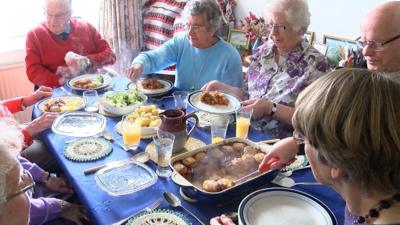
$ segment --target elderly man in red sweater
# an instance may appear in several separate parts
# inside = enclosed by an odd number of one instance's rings
[[[46,0],[45,5],[45,9],[46,21],[42,23],[28,33],[26,41],[26,72],[30,81],[37,86],[59,87],[63,84],[65,80],[79,74],[92,72],[101,67],[115,62],[116,57],[109,45],[101,36],[92,25],[82,20],[71,18],[72,12],[72,4],[71,0]]]

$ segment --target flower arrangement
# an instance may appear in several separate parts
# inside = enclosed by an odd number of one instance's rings
[[[255,16],[252,12],[249,12],[249,15],[243,18],[243,20],[240,20],[239,25],[242,29],[242,30],[246,32],[246,36],[252,41],[255,41],[257,38],[266,39],[268,35],[268,31],[266,23],[264,18]]]

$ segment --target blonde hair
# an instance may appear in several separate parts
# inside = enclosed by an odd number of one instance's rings
[[[400,83],[396,82],[392,77],[379,73],[361,69],[341,69],[329,73],[318,79],[304,90],[299,96],[296,102],[296,110],[292,120],[294,128],[305,136],[310,145],[317,149],[321,162],[338,167],[345,171],[348,182],[354,183],[367,192],[376,191],[391,193],[400,189],[400,106],[399,102],[400,96]]]

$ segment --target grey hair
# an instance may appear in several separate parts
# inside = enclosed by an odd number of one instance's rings
[[[7,179],[7,175],[12,168],[16,165],[18,164],[16,157],[13,153],[8,150],[4,144],[4,143],[0,142],[0,222],[3,221],[4,205],[6,201],[8,192],[9,192],[8,187],[9,182]]]
[[[283,12],[285,16],[288,23],[299,29],[304,27],[304,32],[306,32],[310,23],[310,20],[311,14],[310,14],[307,0],[271,0],[267,7],[266,12],[266,14],[271,14],[279,12]]]
[[[45,0],[44,3],[44,9],[48,8],[47,7],[48,2],[52,2],[58,4],[63,4],[67,9],[72,10],[72,0]]]
[[[13,121],[0,120],[0,143],[1,143],[10,151],[17,155],[19,154],[23,147],[23,135],[21,131],[17,126],[17,124]]]
[[[205,19],[208,23],[208,29],[214,32],[216,32],[219,28],[221,24],[222,18],[221,12],[218,6],[215,1],[216,0],[192,0],[187,3],[182,13],[183,19],[184,22],[187,23],[190,16],[201,15],[203,15]]]

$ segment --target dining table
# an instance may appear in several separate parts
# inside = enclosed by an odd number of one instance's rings
[[[209,224],[210,219],[221,214],[237,211],[241,200],[248,194],[261,188],[276,187],[279,185],[268,182],[234,198],[225,200],[219,203],[191,202],[185,200],[180,194],[180,187],[170,178],[161,178],[160,176],[154,184],[142,190],[130,194],[122,195],[112,195],[101,189],[97,184],[95,180],[95,174],[84,175],[84,170],[110,162],[126,159],[144,150],[153,139],[142,139],[138,149],[134,151],[125,151],[119,145],[112,143],[113,151],[107,156],[99,160],[87,162],[78,162],[69,160],[64,156],[63,152],[67,145],[66,141],[74,138],[73,137],[61,135],[53,132],[52,129],[48,129],[41,133],[41,138],[57,161],[66,177],[77,195],[81,203],[85,207],[89,220],[88,224],[99,225],[109,225],[129,216],[140,212],[163,195],[164,192],[171,192],[180,198],[183,206],[197,216],[205,224]],[[337,220],[338,224],[343,224],[344,218],[344,202],[340,196],[332,189],[323,185],[312,186],[304,185],[299,185],[291,188],[310,194],[324,203],[333,213]],[[160,100],[149,98],[146,104],[157,104],[160,109],[170,109],[174,108],[174,99],[170,97],[175,88],[173,88]],[[296,182],[316,182],[313,176],[311,169],[307,168],[302,170],[294,171],[290,177]],[[122,142],[122,137],[115,129],[115,125],[121,120],[121,116],[111,117],[106,116],[107,121],[105,130],[110,131],[117,141]],[[106,90],[126,90],[130,81],[124,77],[112,77],[112,85]],[[200,140],[207,144],[211,144],[210,130],[197,128],[192,134],[192,137]],[[181,208],[173,208],[164,200],[158,208],[172,210],[176,211],[185,217],[193,224],[199,224],[193,217]],[[267,134],[250,129],[248,139],[255,142],[271,139]],[[81,95],[79,92],[74,92],[69,86],[65,86],[61,89],[56,87],[53,91],[53,96],[63,96],[71,92],[72,94]],[[235,133],[234,126],[228,126],[227,137],[234,137]],[[36,107],[33,108],[33,117],[38,117],[42,112]],[[155,170],[157,166],[153,161],[145,162],[151,169]],[[189,106],[188,112],[195,110]],[[99,90],[99,97],[104,93]]]

